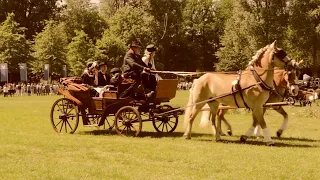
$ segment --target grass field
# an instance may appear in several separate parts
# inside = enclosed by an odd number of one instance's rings
[[[75,134],[57,134],[53,131],[49,118],[50,109],[53,103],[60,96],[41,97],[34,96],[28,97],[0,98],[0,179],[80,179],[194,179],[310,179],[319,180],[320,174],[320,106],[306,107],[286,107],[290,119],[289,127],[281,139],[275,138],[276,147],[266,147],[261,139],[249,139],[246,144],[239,144],[239,137],[247,130],[251,123],[251,115],[243,111],[234,111],[226,116],[232,124],[234,135],[223,137],[224,142],[214,142],[210,128],[202,129],[198,128],[199,118],[194,125],[192,140],[186,140],[182,138],[183,126],[183,116],[180,117],[180,123],[176,131],[171,135],[162,137],[157,134],[149,121],[143,124],[143,131],[140,138],[121,137],[112,132],[98,131],[93,128],[83,127],[81,122]],[[266,121],[273,135],[281,124],[283,118],[274,111],[269,111],[266,116]],[[170,103],[174,106],[184,106],[187,101],[188,92],[178,92],[177,97]]]

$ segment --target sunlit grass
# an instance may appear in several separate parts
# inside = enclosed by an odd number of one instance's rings
[[[182,136],[183,132],[182,115],[177,130],[169,136],[159,136],[153,128],[151,122],[144,122],[143,131],[140,138],[124,137],[118,136],[113,132],[99,131],[94,128],[83,127],[81,121],[74,135],[55,133],[49,120],[49,114],[51,106],[61,96],[33,97],[26,97],[0,98],[0,121],[1,125],[0,132],[0,179],[114,179],[259,179],[320,179],[320,120],[314,114],[320,113],[320,106],[304,107],[285,107],[290,117],[288,130],[284,132],[282,140],[274,137],[277,147],[267,147],[261,140],[249,139],[247,144],[239,144],[239,138],[248,128],[252,122],[250,113],[230,113],[225,117],[232,123],[234,135],[230,137],[222,137],[224,141],[218,143],[214,141],[210,128],[202,129],[198,127],[199,119],[195,120],[192,140],[185,140]],[[266,116],[266,121],[273,136],[281,124],[282,116],[271,110]],[[170,104],[177,107],[186,105],[188,93],[179,91],[176,98]]]

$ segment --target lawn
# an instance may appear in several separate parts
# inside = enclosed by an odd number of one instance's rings
[[[180,124],[175,132],[167,136],[159,136],[153,128],[151,122],[144,122],[142,136],[137,138],[129,137],[121,137],[112,132],[97,130],[93,127],[83,127],[81,122],[75,134],[56,134],[52,128],[49,119],[50,107],[60,96],[51,96],[18,97],[6,98],[0,97],[0,179],[82,179],[229,179],[320,179],[320,106],[304,107],[286,107],[289,117],[289,127],[284,133],[281,139],[274,137],[276,147],[266,147],[261,139],[249,139],[246,144],[239,143],[239,137],[247,130],[251,123],[251,115],[243,110],[232,111],[226,117],[232,125],[234,136],[225,136],[223,142],[215,142],[209,127],[205,129],[198,128],[199,119],[195,120],[192,139],[188,140],[182,138],[183,130],[183,116],[180,117]],[[269,110],[266,116],[266,122],[274,136],[282,121],[282,117],[274,111]],[[169,103],[174,106],[183,106],[187,103],[188,92],[179,91],[177,97]]]

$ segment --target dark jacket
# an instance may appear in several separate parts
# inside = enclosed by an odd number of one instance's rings
[[[106,73],[107,74],[104,74],[100,71],[99,70],[98,77],[98,86],[105,86],[109,84],[110,84],[110,75]]]
[[[89,75],[88,72],[84,72],[81,76],[82,82],[83,84],[87,84],[91,86],[93,86],[94,85],[94,81],[95,79],[93,75]]]
[[[122,69],[123,73],[131,72],[132,71],[136,73],[137,75],[141,73],[142,72],[144,67],[146,67],[145,63],[142,61],[142,57],[141,56],[134,53],[133,50],[130,49],[126,54],[124,58]]]

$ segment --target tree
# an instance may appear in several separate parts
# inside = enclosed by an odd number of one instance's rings
[[[108,23],[110,27],[109,29],[111,33],[121,38],[122,41],[128,43],[133,39],[136,38],[140,38],[143,44],[146,44],[153,41],[154,40],[153,31],[154,21],[152,16],[141,8],[137,8],[130,6],[126,6],[122,8],[121,8],[109,19]]]
[[[90,0],[67,0],[66,8],[63,12],[63,18],[62,18],[65,23],[67,33],[70,41],[71,41],[72,37],[76,36],[76,30],[80,31],[83,30],[93,42],[94,43],[99,39],[101,38],[104,31],[107,27],[107,23],[106,22],[100,15],[97,8],[91,5]]]
[[[320,34],[318,30],[320,23],[320,16],[319,11],[320,0],[311,0],[303,1],[293,0],[290,5],[291,16],[289,20],[290,23],[287,31],[287,35],[286,48],[289,53],[293,55],[294,58],[303,59],[306,61],[306,67],[313,67],[312,71],[314,76],[318,76],[320,64],[319,60],[320,58]]]
[[[211,0],[195,1],[191,0],[187,0],[187,3],[184,9],[184,30],[190,44],[192,42],[192,48],[196,56],[195,60],[197,61],[198,68],[205,70],[213,70],[214,63],[218,61],[215,55],[214,55],[217,50],[219,46],[219,36],[221,32],[220,29],[224,29],[219,25],[219,19],[217,19],[217,12],[219,1],[214,2]]]
[[[45,21],[55,17],[58,13],[61,7],[56,6],[62,0],[27,0],[29,1],[23,0],[0,0],[0,22],[3,22],[6,18],[7,14],[14,13],[15,15],[14,19],[18,22],[21,27],[27,28],[25,33],[28,40],[33,39],[33,37],[36,33],[41,32],[45,25]]]
[[[124,55],[125,54],[128,47],[126,46],[124,41],[120,39],[117,35],[113,34],[108,30],[106,30],[103,35],[102,39],[97,41],[97,52],[95,56],[96,59],[107,61],[111,66],[121,66]]]
[[[256,32],[257,37],[259,42],[259,46],[264,46],[271,43],[276,39],[280,48],[282,46],[285,38],[285,33],[288,25],[289,13],[289,9],[287,8],[287,4],[290,0],[241,0],[241,5],[243,6],[244,10],[250,12],[254,17],[258,28]]]
[[[256,32],[257,32],[257,23],[254,17],[254,15],[249,12],[245,11],[241,5],[237,3],[235,3],[232,13],[233,14],[231,18],[227,20],[224,34],[221,38],[221,42],[222,46],[219,50],[216,55],[218,56],[220,61],[217,65],[217,71],[237,71],[245,68],[248,62],[257,50],[258,50],[259,44]]]
[[[71,74],[80,76],[86,66],[87,62],[91,61],[95,54],[95,47],[91,39],[89,39],[88,35],[83,32],[85,31],[76,31],[76,35],[69,44],[68,47],[67,60],[70,67]]]
[[[9,69],[12,72],[18,72],[19,67],[18,64],[23,62],[24,63],[28,63],[29,59],[30,59],[29,48],[29,43],[26,39],[24,34],[25,30],[26,29],[18,26],[20,25],[16,22],[14,20],[15,15],[11,13],[7,15],[7,19],[0,25],[0,63],[4,62],[8,63]]]
[[[46,23],[47,24],[42,32],[38,34],[35,38],[35,42],[32,48],[33,51],[32,56],[36,59],[32,63],[32,68],[33,72],[41,72],[45,64],[50,64],[50,72],[58,74],[62,74],[62,65],[65,65],[66,63],[67,43],[68,45],[67,36],[65,30],[64,24],[60,23],[51,20]]]

